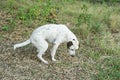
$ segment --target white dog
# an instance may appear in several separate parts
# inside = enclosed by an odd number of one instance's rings
[[[56,61],[56,59],[54,57],[57,49],[60,44],[64,42],[67,42],[67,46],[69,53],[72,57],[75,55],[75,50],[78,49],[79,42],[78,41],[76,37],[65,25],[59,24],[46,24],[48,25],[44,25],[40,27],[39,27],[33,31],[29,39],[24,42],[17,44],[14,45],[14,50],[17,48],[24,46],[31,43],[37,48],[38,54],[39,55],[37,55],[40,60],[47,64],[49,63],[45,60],[44,60],[42,56],[48,48],[48,42],[53,44],[53,49],[52,47],[51,53],[52,61]]]

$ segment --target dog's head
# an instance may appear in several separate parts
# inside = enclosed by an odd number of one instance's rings
[[[79,47],[79,43],[76,37],[74,37],[69,41],[67,42],[67,46],[69,54],[73,57],[75,56],[75,49],[76,51]]]

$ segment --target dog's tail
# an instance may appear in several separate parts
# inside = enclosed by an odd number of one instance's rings
[[[14,50],[17,48],[22,47],[26,45],[31,43],[30,39],[26,40],[25,42],[19,43],[14,45]]]

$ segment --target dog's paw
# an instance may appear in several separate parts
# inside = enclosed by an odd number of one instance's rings
[[[44,61],[45,64],[49,64],[48,61]]]
[[[52,58],[52,61],[58,61],[54,58]]]
[[[13,47],[14,51],[16,49],[16,45],[14,45]]]

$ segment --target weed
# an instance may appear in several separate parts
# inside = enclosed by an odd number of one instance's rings
[[[85,4],[81,7],[82,13],[81,12],[78,18],[78,25],[81,25],[82,23],[89,24],[90,24],[90,23],[92,16],[92,15],[87,13],[88,8]]]
[[[3,31],[8,31],[10,28],[10,26],[6,25],[5,24],[2,28]]]
[[[56,8],[53,4],[52,6],[52,1],[50,0],[48,0],[42,4],[41,15],[44,17],[42,19],[48,22],[52,23],[56,23],[55,17],[56,19],[57,15],[56,12],[55,14],[56,10],[57,6]]]
[[[105,30],[106,29],[104,25],[98,22],[92,22],[90,26],[90,32],[96,34],[97,33],[101,33],[102,34]]]

